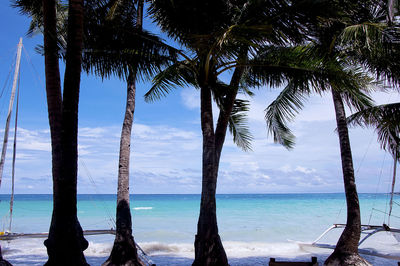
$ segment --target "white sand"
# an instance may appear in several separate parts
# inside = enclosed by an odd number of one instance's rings
[[[322,265],[323,261],[330,255],[330,250],[317,249],[313,252],[309,252],[302,250],[294,243],[253,243],[253,245],[244,245],[243,242],[223,242],[228,256],[230,265],[237,266],[252,265],[252,266],[268,264],[270,257],[274,257],[278,260],[303,261],[310,261],[312,256],[318,257],[318,262]],[[9,243],[2,241],[3,257],[14,265],[43,265],[47,260],[46,250],[42,243],[44,239],[25,239],[23,240],[16,240]],[[176,266],[191,265],[193,261],[193,244],[172,244],[148,243],[142,243],[141,245],[152,261],[158,265]],[[111,249],[112,243],[98,243],[90,242],[89,247],[85,254],[88,263],[93,266],[100,265],[106,260]],[[369,256],[364,256],[372,265],[385,266],[397,265],[397,261]]]

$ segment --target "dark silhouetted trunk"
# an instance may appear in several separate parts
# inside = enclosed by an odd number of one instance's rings
[[[215,133],[213,125],[212,102],[211,89],[208,84],[201,85],[201,123],[203,139],[202,180],[202,189],[199,220],[198,218],[197,234],[195,238],[195,258],[193,265],[199,266],[208,265],[228,265],[228,260],[219,235],[218,230],[216,210],[216,191],[219,163],[223,145],[225,138],[229,120],[237,93],[240,79],[243,73],[243,68],[236,68],[231,80],[231,90],[227,92],[222,108],[220,111]]]
[[[12,266],[12,264],[7,261],[8,260],[3,259],[2,255],[1,246],[0,249],[0,266]]]
[[[346,120],[345,110],[341,96],[339,92],[332,90],[332,93],[336,116],[338,134],[339,136],[342,166],[343,177],[347,207],[347,221],[346,226],[337,243],[334,251],[325,262],[324,265],[371,265],[365,260],[358,255],[358,243],[360,239],[361,229],[360,209],[358,196],[356,188],[350,142]]]
[[[46,265],[87,265],[83,252],[88,246],[88,242],[84,239],[82,229],[77,218],[77,161],[78,157],[77,148],[78,118],[79,89],[80,85],[82,43],[83,39],[83,0],[69,0],[67,49],[66,58],[66,67],[64,79],[64,89],[63,100],[61,96],[60,76],[58,59],[56,20],[56,2],[52,0],[43,0],[45,64],[46,80],[46,89],[50,129],[51,133],[52,153],[53,195],[53,213],[48,238],[45,243],[49,257]]]
[[[192,265],[228,265],[228,260],[219,235],[218,230],[216,212],[216,189],[218,172],[216,151],[215,136],[213,125],[212,104],[211,89],[206,85],[201,87],[201,124],[203,139],[202,174],[202,187],[200,211],[197,230],[197,234],[195,238],[195,259]]]
[[[136,88],[135,84],[136,80],[136,74],[131,72],[128,79],[127,88],[127,98],[125,114],[121,135],[118,178],[117,200],[116,221],[116,235],[113,247],[110,255],[107,261],[102,265],[144,265],[138,257],[136,246],[132,234],[132,225],[129,198],[129,180],[130,150],[131,134],[135,105],[135,96]]]
[[[138,256],[137,250],[132,232],[132,223],[129,198],[129,177],[131,136],[135,107],[136,81],[136,68],[130,68],[129,76],[127,79],[127,97],[125,113],[121,134],[119,163],[117,197],[116,224],[116,235],[113,247],[109,257],[103,266],[120,265],[145,265]],[[143,11],[143,0],[139,0],[138,5],[138,9],[137,28],[142,29]]]

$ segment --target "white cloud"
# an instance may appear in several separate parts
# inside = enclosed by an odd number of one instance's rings
[[[309,169],[305,167],[299,166],[298,165],[295,169],[295,171],[301,172],[307,174],[314,173],[317,171],[314,169]]]
[[[201,108],[200,107],[200,94],[199,90],[195,90],[194,88],[183,88],[181,92],[181,99],[184,106],[192,110]]]

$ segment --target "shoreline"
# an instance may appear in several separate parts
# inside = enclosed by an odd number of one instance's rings
[[[331,254],[332,250],[326,250],[318,249],[314,252],[310,252],[300,249],[298,245],[290,242],[284,243],[264,243],[259,242],[255,243],[223,241],[224,246],[231,266],[250,266],[267,265],[271,257],[275,258],[278,261],[311,261],[311,257],[317,257],[319,265],[322,265],[326,258]],[[192,264],[194,258],[193,243],[183,243],[169,244],[157,242],[138,243],[144,250],[155,264],[161,266],[188,266]],[[1,243],[3,250],[3,257],[14,265],[43,265],[47,259],[47,255],[46,250],[43,244],[43,239],[30,239],[27,241],[23,239],[19,239],[11,242],[3,241]],[[91,240],[89,243],[89,247],[85,252],[85,256],[88,263],[93,266],[101,265],[108,257],[113,243],[108,241],[104,243]],[[362,255],[368,261],[374,265],[381,266],[393,266],[397,265],[397,261],[372,256]],[[17,242],[22,242],[25,244],[21,245]]]

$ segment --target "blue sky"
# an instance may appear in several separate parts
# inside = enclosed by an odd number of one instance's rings
[[[297,144],[293,151],[288,151],[268,138],[264,118],[264,110],[279,92],[279,89],[261,88],[251,100],[251,109],[249,113],[249,125],[254,138],[252,152],[243,152],[234,145],[229,134],[222,154],[217,193],[291,193],[314,192],[343,192],[338,140],[335,131],[334,113],[330,95],[311,97],[305,109],[291,126],[297,137]],[[132,144],[131,175],[131,192],[136,193],[201,193],[201,136],[199,106],[199,92],[192,88],[177,88],[166,99],[150,104],[144,102],[143,95],[150,87],[151,83],[141,83],[138,88]],[[8,1],[0,1],[0,22],[2,26],[0,37],[0,87],[4,85],[14,58],[19,37],[23,37],[24,47],[21,71],[21,90],[16,178],[16,193],[52,193],[50,143],[44,82],[44,58],[34,51],[34,47],[42,42],[42,36],[26,37],[29,20],[10,7]],[[79,166],[78,193],[116,193],[119,139],[125,104],[125,83],[116,79],[102,80],[93,76],[82,75],[79,114]],[[359,192],[388,192],[391,176],[392,161],[390,156],[381,151],[372,130],[351,129],[350,132],[357,183]],[[0,193],[10,193],[11,162],[7,159]],[[9,94],[5,93],[0,99],[0,128],[4,128]],[[380,104],[400,100],[397,93],[388,94],[378,93],[373,96]],[[11,159],[11,148],[7,153]],[[5,130],[0,129],[1,137]]]

